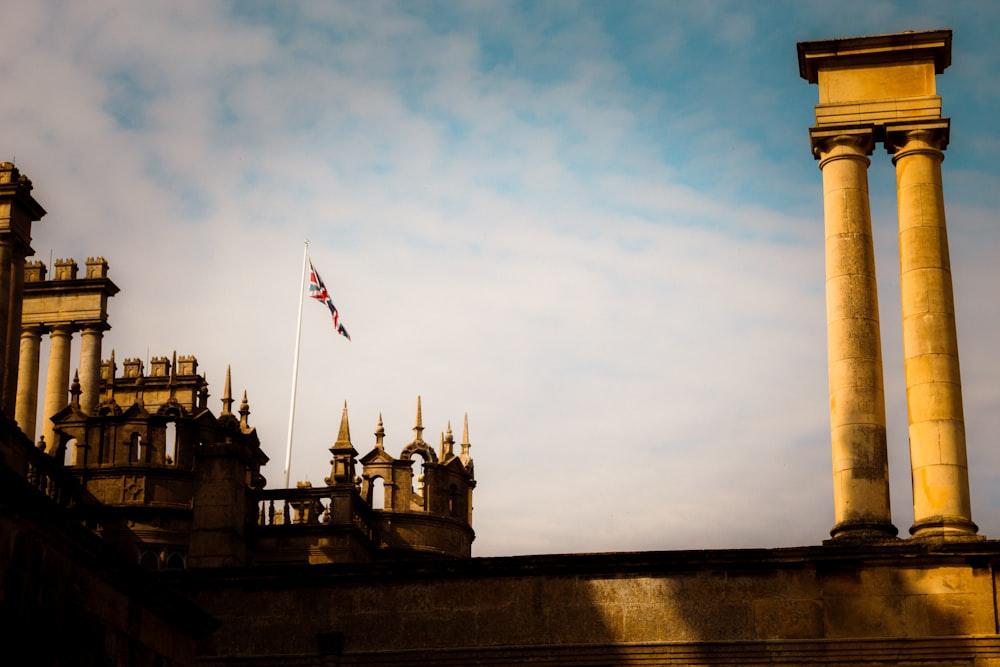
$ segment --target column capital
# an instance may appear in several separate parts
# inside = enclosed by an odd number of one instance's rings
[[[810,138],[811,148],[814,158],[821,161],[819,166],[822,170],[825,160],[842,157],[861,158],[868,162],[866,156],[871,155],[874,149],[876,139],[874,126],[852,126],[848,127],[816,127],[810,128]]]
[[[72,323],[59,323],[50,325],[49,332],[50,337],[65,336],[70,337],[77,331],[78,327]]]
[[[943,158],[941,154],[948,146],[950,135],[950,118],[944,118],[925,121],[917,121],[885,126],[885,149],[893,157],[894,162],[905,153],[913,151],[933,152]]]
[[[37,323],[30,323],[22,325],[21,338],[40,338],[47,330],[44,325]]]
[[[92,334],[103,335],[104,332],[110,330],[111,326],[105,322],[91,322],[78,325],[77,329],[83,334],[89,335]]]

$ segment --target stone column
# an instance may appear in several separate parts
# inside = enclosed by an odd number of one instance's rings
[[[35,440],[37,415],[40,342],[43,329],[42,325],[30,325],[23,328],[20,341],[18,381],[16,401],[16,421],[21,430],[32,442]]]
[[[7,361],[7,350],[12,338],[19,337],[19,329],[13,332],[10,328],[12,285],[12,280],[14,273],[14,242],[10,235],[4,235],[4,238],[0,238],[0,407],[6,411],[7,406],[3,396],[4,378],[8,374]],[[14,413],[7,412],[8,416]]]
[[[51,421],[51,417],[68,405],[71,337],[73,332],[73,326],[60,324],[52,327],[50,335],[50,351],[44,407],[44,420],[42,430],[42,434],[45,438],[47,452],[53,454],[57,451],[58,445],[55,434],[55,428]]]
[[[103,329],[100,325],[87,325],[82,329],[79,374],[81,389],[81,409],[85,414],[94,415],[99,401],[101,353]]]
[[[899,228],[903,345],[905,368],[915,524],[909,530],[914,537],[971,538],[979,531],[972,521],[954,303],[946,227],[941,168],[948,137],[948,119],[887,128],[886,146],[896,167]]]
[[[18,386],[18,376],[20,349],[20,336],[22,320],[22,311],[24,291],[24,277],[25,255],[26,251],[31,249],[21,246],[14,246],[11,259],[10,298],[8,312],[8,330],[7,343],[5,351],[5,363],[2,390],[3,394],[2,403],[4,411],[9,415],[16,415],[16,401]]]
[[[898,532],[891,522],[880,332],[867,178],[868,157],[875,145],[871,128],[811,130],[812,145],[823,174],[825,231],[828,350],[835,520],[831,535],[834,540],[881,540],[893,538]]]

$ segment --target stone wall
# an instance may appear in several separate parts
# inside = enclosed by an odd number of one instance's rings
[[[314,566],[298,568],[188,572],[176,574],[176,582],[224,624],[199,647],[200,665],[484,665],[537,664],[553,665],[664,664],[692,665],[801,664],[862,665],[1000,665],[994,580],[1000,542],[931,547],[901,542],[882,546],[511,557],[449,562]]]

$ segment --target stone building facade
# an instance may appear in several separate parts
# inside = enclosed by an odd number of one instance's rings
[[[331,447],[330,471],[324,486],[269,489],[260,471],[266,462],[245,395],[237,411],[228,376],[219,413],[212,412],[195,357],[154,357],[147,372],[138,359],[100,361],[100,334],[108,327],[107,300],[116,291],[103,258],[88,260],[84,279],[69,260],[57,263],[52,281],[30,257],[30,228],[45,212],[30,196],[30,183],[9,163],[0,164],[0,356],[3,377],[0,431],[0,629],[41,647],[40,664],[147,665],[819,665],[1000,666],[1000,542],[981,537],[971,515],[952,290],[947,248],[941,166],[949,128],[934,81],[950,64],[951,32],[945,30],[803,43],[798,46],[800,74],[820,90],[811,142],[823,178],[835,524],[825,544],[794,548],[471,558],[474,473],[466,421],[459,444],[449,428],[436,449],[425,443],[419,398],[413,439],[396,458],[387,452],[380,422],[373,449],[360,458],[352,440],[346,405]],[[897,167],[904,344],[915,521],[906,539],[898,537],[889,506],[881,348],[867,179],[868,156],[882,143]],[[40,448],[33,443],[38,387],[38,336],[54,337],[44,411],[52,425]],[[70,382],[68,351],[55,341],[78,332],[89,337],[77,376]],[[66,650],[43,640],[53,621],[70,643]]]

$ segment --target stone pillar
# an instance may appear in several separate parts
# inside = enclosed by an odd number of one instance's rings
[[[99,400],[101,352],[103,333],[103,327],[96,325],[89,325],[82,328],[81,341],[79,376],[81,388],[81,409],[85,414],[95,415]]]
[[[24,275],[25,257],[26,247],[16,245],[13,249],[11,260],[10,295],[8,314],[8,326],[7,345],[4,351],[5,363],[3,375],[2,398],[3,409],[7,415],[16,415],[16,402],[18,386],[18,375],[20,351],[20,338],[24,289]]]
[[[0,238],[0,367],[0,407],[6,411],[7,407],[3,391],[5,384],[3,379],[8,373],[6,352],[11,339],[15,337],[19,338],[19,329],[13,332],[10,328],[10,310],[13,284],[12,280],[14,273],[14,242],[8,234],[4,238]],[[13,413],[7,412],[8,416]]]
[[[826,259],[827,324],[835,519],[831,534],[834,540],[881,540],[893,538],[897,532],[891,521],[888,474],[884,395],[879,318],[867,178],[868,157],[875,145],[871,128],[811,130],[812,143],[823,176]]]
[[[10,162],[0,162],[0,406],[8,418],[15,417],[16,379],[20,344],[21,322],[21,302],[23,295],[23,284],[24,258],[34,253],[30,247],[32,222],[39,220],[46,212],[31,196],[32,182]]]
[[[37,415],[40,342],[43,329],[42,325],[31,325],[23,328],[21,335],[19,361],[18,382],[16,400],[16,422],[24,434],[33,442],[35,441]]]
[[[909,530],[914,537],[971,538],[979,531],[972,521],[954,303],[946,228],[941,169],[949,128],[947,118],[935,121],[887,128],[886,146],[896,167],[899,227],[903,345],[905,367],[915,524]]]
[[[50,351],[44,408],[44,420],[42,430],[42,434],[45,438],[47,452],[53,454],[58,450],[58,444],[55,434],[55,428],[51,421],[51,417],[68,405],[71,338],[73,331],[73,327],[69,325],[56,325],[51,328],[50,339]]]

